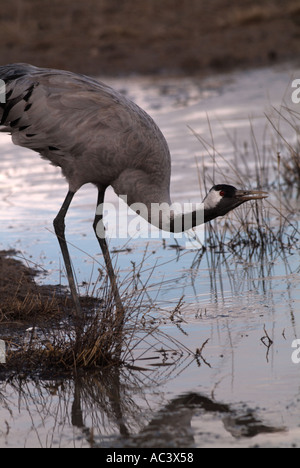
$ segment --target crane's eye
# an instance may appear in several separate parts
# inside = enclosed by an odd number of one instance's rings
[[[219,193],[221,197],[224,197],[225,195],[225,191],[223,190],[222,189]]]

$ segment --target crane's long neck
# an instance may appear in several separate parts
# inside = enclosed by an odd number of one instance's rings
[[[205,223],[217,217],[218,215],[214,206],[210,206],[205,200],[201,203],[171,203],[169,196],[165,195],[165,201],[161,201],[162,197],[153,197],[160,201],[156,202],[149,202],[150,196],[144,196],[145,204],[141,201],[131,203],[126,196],[121,197],[127,202],[131,209],[148,221],[151,224],[164,231],[178,233],[186,231],[192,228]],[[139,199],[143,199],[141,195]]]
[[[214,203],[209,203],[206,197],[202,203],[172,203],[170,199],[169,190],[169,184],[167,180],[160,183],[150,183],[148,175],[143,171],[132,169],[125,169],[120,175],[112,184],[115,191],[129,206],[132,210],[139,214],[151,224],[162,230],[170,232],[183,232],[209,221],[217,216]]]
[[[189,204],[191,203],[181,205],[177,203],[171,205],[167,203],[160,204],[152,204],[151,207],[150,214],[148,211],[148,220],[150,223],[163,230],[176,233],[186,231],[192,228],[205,223],[215,218],[217,215],[214,209],[210,208],[206,208],[204,203]]]

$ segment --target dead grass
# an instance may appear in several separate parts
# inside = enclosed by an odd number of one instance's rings
[[[66,298],[58,294],[58,289],[45,286],[38,286],[34,279],[37,274],[36,270],[26,266],[20,261],[13,257],[19,254],[14,251],[8,252],[0,252],[0,321],[2,325],[17,321],[26,322],[31,322],[36,318],[44,320],[45,317],[50,318],[59,314],[62,309],[67,306]]]
[[[274,113],[273,117],[267,116],[268,121],[278,138],[277,147],[277,160],[274,161],[274,166],[277,171],[278,177],[278,185],[284,189],[283,192],[284,198],[300,198],[300,113],[284,105],[279,109],[274,109]],[[281,122],[285,122],[294,135],[293,139],[294,143],[291,143],[283,134],[281,130]]]
[[[66,317],[60,320],[52,320],[41,325],[32,327],[28,332],[23,332],[22,336],[17,343],[14,338],[7,342],[7,355],[5,369],[22,369],[23,372],[28,371],[35,372],[45,369],[59,370],[58,369],[71,370],[97,368],[120,364],[120,355],[116,352],[119,341],[112,302],[107,300],[104,307],[94,314],[86,315],[84,323],[80,324],[73,321],[72,317]]]
[[[1,338],[6,344],[6,363],[0,366],[0,371],[5,373],[18,372],[33,374],[44,372],[73,372],[125,365],[135,366],[136,354],[140,348],[145,353],[149,350],[159,352],[172,349],[173,356],[178,357],[183,351],[183,347],[180,343],[164,334],[160,329],[162,318],[147,294],[147,284],[142,283],[139,274],[142,265],[132,271],[132,275],[124,280],[124,284],[120,286],[123,292],[123,304],[125,312],[124,323],[121,333],[119,322],[107,276],[101,278],[97,287],[101,292],[101,301],[90,298],[81,298],[84,309],[84,317],[80,320],[75,319],[72,313],[73,304],[66,294],[60,294],[59,300],[51,288],[38,286],[33,279],[35,272],[14,259],[5,257],[2,251],[1,259],[2,265],[2,288],[6,291],[7,281],[3,277],[3,272],[12,270],[17,279],[14,292],[10,295],[6,293],[6,300],[1,296],[0,304],[2,308]],[[173,314],[173,323],[180,307],[179,303]],[[192,354],[186,347],[183,352]],[[7,261],[7,268],[3,267]],[[11,281],[12,271],[9,275]]]
[[[108,362],[114,352],[114,347],[116,342],[113,304],[109,292],[106,286],[105,301],[97,314],[89,315],[93,309],[100,302],[91,298],[82,298],[81,302],[86,314],[84,323],[74,323],[72,319],[73,309],[73,304],[65,291],[60,288],[48,286],[39,286],[34,279],[38,272],[8,255],[18,255],[13,251],[7,253],[1,251],[0,258],[0,320],[2,328],[13,338],[7,338],[7,361],[6,368],[28,367],[45,365],[67,367],[88,367],[92,364],[103,365]],[[18,338],[14,332],[16,325],[22,328]],[[25,330],[31,324],[30,332]],[[82,333],[78,335],[79,326]]]
[[[218,218],[206,226],[205,246],[199,251],[198,260],[193,264],[199,266],[203,254],[207,253],[207,249],[217,249],[219,253],[230,252],[249,260],[261,260],[265,258],[272,258],[285,257],[287,252],[295,252],[300,241],[299,210],[300,184],[300,149],[299,140],[300,114],[282,105],[281,110],[274,110],[276,118],[266,115],[266,121],[268,141],[258,142],[250,121],[251,133],[251,141],[244,144],[243,150],[239,147],[235,140],[230,140],[233,146],[234,161],[225,160],[214,145],[213,136],[213,130],[209,122],[211,133],[211,141],[206,140],[195,132],[193,132],[204,150],[203,162],[208,156],[213,162],[213,168],[209,174],[198,160],[199,178],[200,185],[207,191],[208,185],[218,183],[228,183],[243,188],[256,188],[269,191],[269,199],[244,204],[224,218]],[[288,140],[281,128],[283,122],[287,123],[292,131]],[[250,169],[248,165],[250,151],[252,161],[255,157],[255,166]],[[219,165],[216,160],[220,161]]]

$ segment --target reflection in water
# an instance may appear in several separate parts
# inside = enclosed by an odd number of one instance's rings
[[[96,375],[82,375],[72,379],[59,378],[39,381],[16,378],[0,385],[0,401],[7,414],[1,425],[0,434],[0,446],[51,447],[79,446],[100,447],[195,447],[195,430],[191,427],[194,418],[205,436],[207,417],[211,415],[216,420],[222,421],[224,430],[231,434],[233,438],[250,438],[262,433],[270,433],[284,431],[282,427],[273,427],[262,422],[256,414],[255,410],[247,407],[240,409],[232,405],[221,403],[199,393],[189,393],[173,398],[166,405],[164,396],[152,380],[139,373],[113,369],[106,373],[102,372]],[[22,429],[22,437],[18,439],[18,423]],[[153,397],[157,401],[154,409]]]
[[[193,393],[188,394],[172,399],[164,408],[160,409],[153,419],[149,423],[140,433],[127,442],[127,444],[134,443],[138,446],[145,447],[149,446],[155,439],[155,447],[174,447],[191,447],[195,446],[195,441],[194,432],[192,428],[192,422],[193,418],[197,417],[198,423],[202,428],[204,434],[206,430],[205,420],[209,414],[213,414],[215,419],[223,421],[224,429],[236,438],[245,437],[253,437],[262,433],[266,433],[281,432],[283,428],[269,426],[260,421],[253,409],[245,408],[238,410],[232,405],[224,404],[213,400],[204,395]]]

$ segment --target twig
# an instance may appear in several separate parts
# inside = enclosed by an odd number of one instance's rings
[[[265,337],[264,335],[261,339],[261,341],[267,349],[266,358],[268,363],[268,356],[270,347],[273,345],[273,341],[270,337],[266,329],[266,327],[264,323],[264,327]]]
[[[201,366],[201,362],[200,359],[209,367],[211,368],[211,366],[204,358],[202,354],[202,352],[207,343],[208,343],[209,339],[209,338],[202,344],[201,348],[197,348],[195,353],[195,357],[199,366]]]

